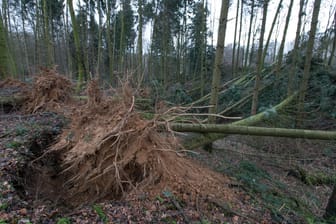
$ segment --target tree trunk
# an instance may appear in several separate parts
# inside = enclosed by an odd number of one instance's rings
[[[106,0],[106,4],[107,8],[106,15],[106,36],[108,51],[108,57],[109,61],[108,66],[109,70],[109,76],[111,82],[113,80],[114,66],[114,53],[113,55],[114,49],[111,36],[111,8],[113,7],[110,0]]]
[[[52,42],[50,35],[49,20],[48,9],[47,4],[47,0],[43,0],[43,8],[42,6],[43,12],[43,17],[44,27],[43,25],[44,33],[44,38],[45,44],[47,51],[47,65],[48,67],[53,65],[54,63],[53,49]]]
[[[100,78],[100,69],[102,57],[102,15],[101,0],[98,0],[97,5],[98,14],[99,18],[98,19],[98,42],[97,61],[96,70],[96,74],[95,74],[98,79]]]
[[[326,211],[324,216],[326,219],[335,218],[336,218],[336,184],[333,189],[333,191],[329,199],[328,204],[326,208]]]
[[[280,14],[280,8],[281,10],[283,0],[279,0],[281,1],[279,3],[275,14],[273,20],[271,27],[271,29],[269,33],[268,37],[266,41],[265,46],[263,50],[263,56],[262,54],[263,60],[263,61],[265,60],[268,49],[268,48],[272,35],[276,22],[278,18],[279,12]]]
[[[251,3],[251,13],[249,27],[248,35],[247,44],[245,55],[244,69],[248,68],[247,67],[247,64],[249,60],[249,54],[250,42],[252,30],[253,18],[254,18],[255,0],[252,0]]]
[[[277,83],[279,81],[280,71],[282,64],[284,50],[284,46],[285,46],[287,32],[291,15],[292,8],[294,0],[291,0],[289,5],[284,29],[283,34],[283,35],[279,49],[277,57],[276,72],[275,70],[276,76]],[[277,85],[276,86],[277,88]]]
[[[240,53],[241,45],[241,38],[243,22],[243,8],[244,4],[243,0],[241,0],[241,4],[240,19],[239,31],[238,42],[237,56],[236,58],[234,67],[235,73],[234,75],[237,76],[239,67],[240,65],[240,55],[241,51]],[[242,60],[243,62],[243,58],[242,56]],[[241,54],[244,55],[244,53]]]
[[[77,87],[77,91],[79,91],[81,87],[83,82],[84,72],[83,63],[82,65],[83,60],[81,56],[81,52],[79,34],[78,25],[75,17],[73,5],[73,1],[71,0],[67,0],[67,2],[69,9],[72,25],[73,29],[73,33],[76,51],[76,53],[78,72],[77,80],[78,82]]]
[[[142,50],[143,46],[142,42],[143,34],[143,0],[138,0],[138,11],[139,21],[138,28],[139,34],[138,32],[137,49],[138,60],[137,71],[137,80],[139,86],[141,83],[141,78],[143,74],[143,52]]]
[[[222,2],[220,18],[218,30],[218,34],[216,51],[214,67],[213,75],[212,80],[212,85],[210,102],[210,106],[211,106],[208,113],[213,114],[217,113],[218,98],[218,94],[220,82],[222,67],[223,60],[224,46],[226,29],[227,23],[227,19],[229,4],[229,0],[222,0]],[[214,117],[209,117],[209,122],[211,123],[215,122],[215,121]]]
[[[7,29],[3,26],[2,15],[0,15],[0,79],[11,76],[14,76],[16,72],[16,69],[15,64],[8,48],[7,35]]]
[[[232,77],[234,77],[236,72],[235,70],[235,66],[236,62],[235,63],[236,57],[235,59],[236,47],[236,41],[238,25],[239,10],[240,4],[240,0],[238,0],[237,3],[236,13],[235,22],[234,40],[233,44],[232,55]],[[239,52],[239,49],[238,50]]]
[[[251,110],[251,114],[254,115],[256,114],[258,105],[258,98],[260,85],[261,73],[263,66],[264,62],[263,53],[263,43],[265,30],[267,15],[268,6],[269,0],[264,0],[263,11],[262,25],[260,33],[259,45],[258,49],[257,68],[257,70],[255,82],[253,93],[252,105]]]
[[[188,140],[183,146],[187,149],[192,149],[205,145],[209,144],[218,139],[224,138],[226,136],[225,134],[211,133],[212,134],[198,135],[193,138]],[[262,112],[253,116],[251,116],[242,120],[231,123],[232,125],[236,125],[247,126],[256,124],[262,121],[268,116],[268,112],[266,111],[267,112]],[[292,96],[288,97],[283,101],[270,110],[275,111],[276,114],[288,105],[296,98],[297,94],[298,93],[294,93]]]
[[[210,133],[214,133],[235,134],[242,135],[265,136],[281,137],[296,138],[314,139],[327,140],[336,140],[336,132],[328,131],[321,131],[298,129],[274,128],[257,127],[249,126],[243,126],[228,124],[221,125],[213,124],[191,124],[175,123],[170,124],[170,128],[175,131],[182,132],[187,132]]]
[[[4,78],[9,76],[10,71],[9,70],[9,61],[7,44],[6,37],[6,32],[4,26],[3,28],[3,23],[1,15],[0,18],[0,79],[4,79]]]
[[[331,66],[333,58],[335,57],[336,41],[336,12],[335,10],[334,21],[334,30],[333,28],[334,35],[334,39],[333,43],[332,48],[328,62],[328,66]]]
[[[302,120],[303,122],[303,116],[304,104],[306,93],[306,91],[308,87],[308,83],[310,76],[310,72],[311,62],[313,51],[315,36],[317,27],[319,11],[320,9],[321,0],[315,0],[314,5],[312,20],[311,21],[311,25],[307,47],[305,55],[306,56],[305,60],[305,64],[303,74],[303,78],[299,89],[298,110],[298,118],[297,120],[300,124]]]
[[[288,96],[292,95],[292,94],[294,90],[294,79],[296,72],[296,66],[298,55],[298,51],[300,38],[300,34],[302,22],[303,11],[304,5],[306,0],[300,0],[300,7],[299,11],[297,27],[296,31],[296,35],[294,45],[294,47],[292,51],[291,66],[290,72],[289,73],[287,95]]]

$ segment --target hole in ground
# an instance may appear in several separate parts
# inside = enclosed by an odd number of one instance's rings
[[[63,185],[64,181],[61,175],[59,175],[61,170],[60,164],[61,160],[59,152],[51,152],[44,154],[51,143],[54,142],[55,137],[55,133],[51,131],[44,131],[36,137],[31,140],[29,144],[29,153],[24,156],[26,157],[18,168],[16,175],[13,179],[13,184],[19,196],[26,201],[31,201],[39,203],[51,202],[58,205],[65,205],[64,198],[64,193]]]
[[[18,167],[14,177],[13,184],[19,196],[24,200],[33,205],[39,204],[44,205],[56,206],[61,209],[67,210],[81,204],[114,199],[119,200],[123,195],[121,190],[118,185],[113,188],[106,188],[107,184],[111,177],[110,175],[103,175],[101,180],[97,185],[87,186],[87,192],[74,192],[74,186],[68,186],[69,174],[64,173],[62,165],[63,152],[59,151],[52,151],[46,152],[55,139],[56,133],[49,131],[45,131],[29,141],[29,153],[25,154],[25,159]],[[122,169],[121,178],[123,179],[122,186],[124,193],[130,192],[137,183],[143,182],[144,177],[144,167],[137,163],[134,158]],[[96,187],[99,187],[99,195],[96,194]]]

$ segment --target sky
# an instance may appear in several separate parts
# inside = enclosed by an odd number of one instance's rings
[[[328,21],[330,11],[333,12],[332,14],[330,23],[332,23],[334,13],[336,7],[335,0],[322,0],[320,12],[319,16],[318,31],[323,33],[326,28]],[[216,45],[218,24],[220,14],[221,4],[221,0],[208,0],[210,7],[210,21],[209,28],[214,30],[214,45]],[[299,7],[299,0],[294,0],[294,3],[291,16],[290,23],[288,29],[286,40],[287,44],[287,48],[291,48],[290,44],[295,38],[296,29],[298,17]],[[232,4],[229,9],[227,29],[225,45],[233,43],[234,39],[235,16],[237,4],[237,0],[232,0]],[[278,4],[280,0],[271,0],[268,10],[267,17],[266,31],[266,35],[265,40],[268,35]],[[283,0],[283,7],[281,11],[281,18],[278,35],[278,40],[281,40],[287,12],[288,7],[290,0]],[[310,27],[310,20],[312,12],[313,6],[313,0],[309,0],[307,6],[306,15],[307,22],[306,26],[305,31],[308,31]],[[273,36],[272,39],[274,40],[276,29],[276,27],[273,32]],[[243,27],[248,27],[248,24],[243,23]],[[258,17],[261,19],[261,9]]]

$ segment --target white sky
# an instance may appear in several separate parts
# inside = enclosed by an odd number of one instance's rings
[[[328,21],[329,13],[330,9],[335,10],[336,4],[336,0],[322,0],[320,12],[319,17],[318,32],[324,32]],[[233,43],[234,37],[235,16],[237,4],[237,0],[232,0],[232,4],[229,11],[228,19],[232,19],[227,23],[227,29],[225,45]],[[287,34],[286,42],[288,43],[294,40],[295,36],[298,17],[299,7],[299,0],[294,0],[294,4],[293,7],[289,26]],[[216,45],[217,34],[218,24],[221,6],[221,0],[208,0],[211,13],[211,20],[215,19],[214,20],[214,44]],[[267,18],[266,30],[265,39],[266,39],[275,14],[276,9],[280,0],[271,0],[268,11]],[[281,18],[279,30],[278,41],[280,41],[282,36],[284,23],[286,18],[288,7],[290,0],[283,0],[283,7],[280,13],[281,14]],[[310,27],[310,20],[312,12],[313,4],[313,0],[308,0],[307,9],[306,13],[308,18],[307,24],[305,30],[308,31]],[[274,28],[272,39],[273,41],[275,36],[276,28]],[[248,27],[248,24],[243,23],[243,27]],[[332,15],[330,23],[332,23],[334,13]],[[213,29],[212,24],[210,24],[210,29]],[[259,13],[259,19],[261,19],[261,15]],[[246,18],[249,19],[249,16]]]

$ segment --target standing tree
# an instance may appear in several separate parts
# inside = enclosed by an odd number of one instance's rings
[[[287,96],[289,96],[293,94],[294,84],[294,79],[296,71],[296,65],[298,57],[298,51],[300,39],[300,32],[302,24],[302,18],[304,14],[304,7],[306,0],[300,0],[300,5],[298,19],[297,27],[296,31],[296,35],[293,49],[291,53],[291,66],[288,78],[288,85],[287,92]]]
[[[137,66],[137,77],[138,85],[140,85],[142,75],[143,71],[143,40],[142,42],[143,36],[143,0],[138,0],[138,30],[137,49],[137,55],[138,59]]]
[[[310,72],[311,62],[313,51],[315,36],[317,27],[319,12],[320,10],[321,0],[315,0],[314,5],[313,13],[309,35],[306,52],[305,55],[306,56],[305,61],[303,75],[302,81],[299,89],[298,110],[298,117],[297,121],[302,121],[303,119],[304,101],[305,101],[306,91],[308,87],[308,83],[310,76]]]
[[[2,16],[0,14],[0,79],[2,79],[8,76],[9,74],[9,66],[8,68],[9,62],[9,53],[7,48],[6,33],[3,24]]]
[[[291,15],[292,8],[294,0],[290,0],[290,5],[289,3],[288,10],[285,25],[281,42],[278,53],[277,57],[276,72],[275,70],[277,83],[279,81],[280,71],[282,64],[284,49],[286,38],[288,28]]]
[[[273,32],[276,22],[278,19],[279,14],[282,7],[282,4],[283,0],[280,0],[275,14],[273,20],[270,31],[263,50],[263,61],[265,60],[267,53],[269,45]]]
[[[81,46],[79,37],[79,33],[78,26],[75,15],[73,5],[73,1],[71,0],[67,0],[67,2],[70,14],[73,29],[73,33],[76,51],[77,67],[78,71],[77,82],[78,80],[77,91],[79,91],[81,86],[83,82],[84,73],[84,69],[82,61]]]
[[[237,34],[238,24],[239,10],[240,4],[240,0],[238,0],[237,3],[236,11],[235,22],[234,39],[232,53],[232,77],[234,77],[236,72],[235,69],[236,69],[235,67],[236,61],[235,63],[236,57],[235,59],[236,49],[236,42]],[[240,49],[236,50],[239,51],[239,50]],[[239,60],[238,58],[237,60]]]
[[[333,58],[335,57],[336,41],[336,12],[335,10],[334,21],[334,26],[333,31],[334,35],[334,39],[331,52],[329,58],[328,62],[328,66],[331,66]]]
[[[263,5],[263,13],[262,24],[260,34],[258,51],[257,60],[257,70],[256,75],[254,88],[253,93],[252,105],[251,110],[251,114],[254,115],[256,114],[258,105],[258,98],[260,85],[261,73],[263,66],[264,62],[263,53],[263,45],[265,29],[266,26],[267,12],[269,0],[264,0]]]
[[[246,69],[248,64],[247,64],[249,60],[249,52],[251,36],[252,32],[253,22],[255,15],[254,16],[255,11],[256,3],[255,5],[255,0],[249,0],[252,2],[248,3],[244,3],[251,6],[250,16],[249,27],[248,33],[247,44],[245,54],[244,65],[244,69]],[[253,41],[252,44],[253,46]]]
[[[229,4],[229,0],[222,0],[222,3],[219,23],[218,32],[217,43],[215,59],[214,66],[212,81],[211,92],[210,104],[209,113],[213,114],[217,113],[218,101],[218,94],[220,83],[224,53],[225,34],[226,32],[227,20]],[[215,117],[210,115],[208,119],[210,123],[214,123],[215,121]]]

